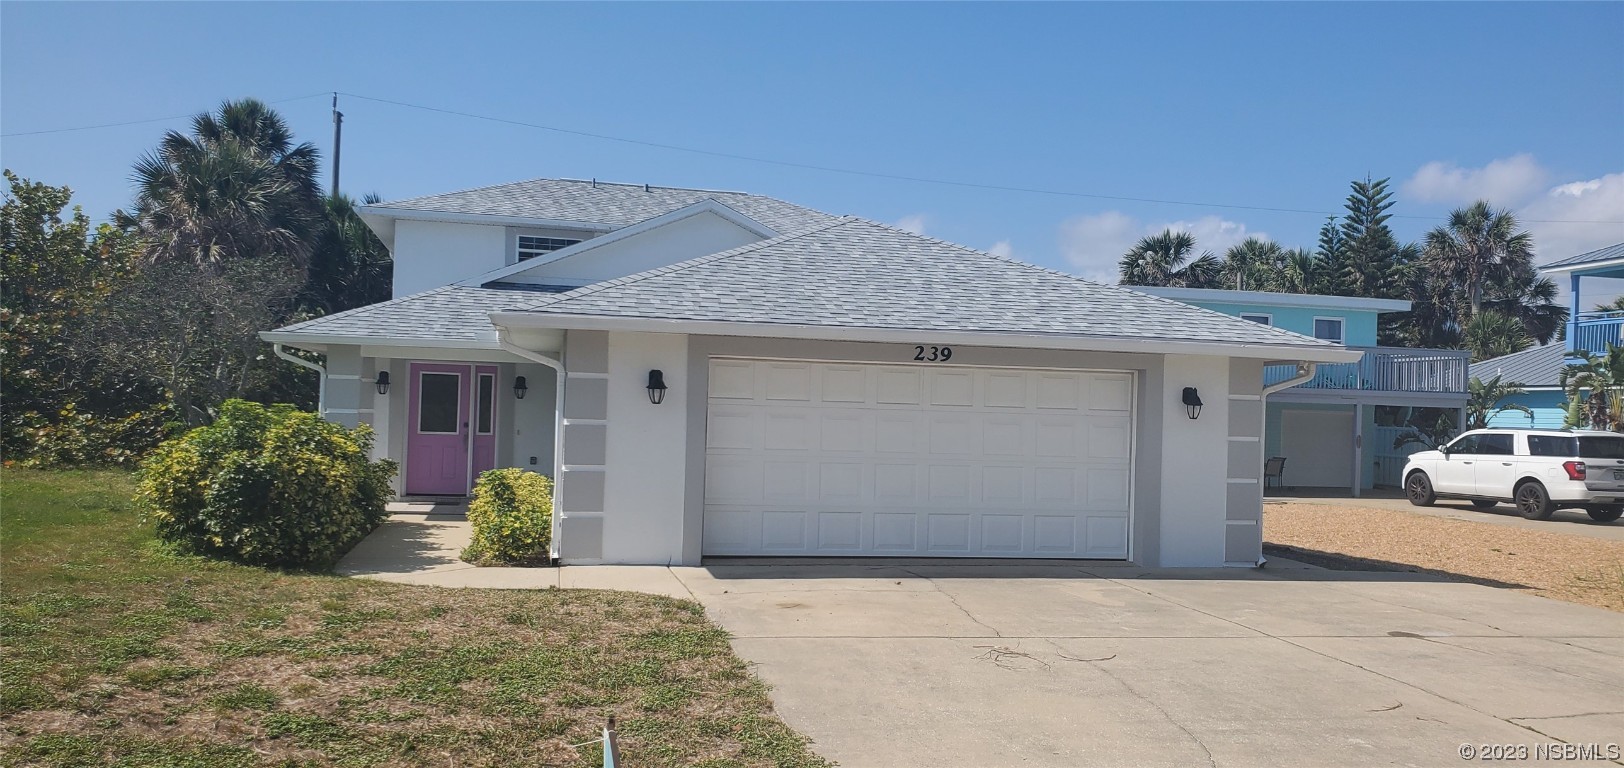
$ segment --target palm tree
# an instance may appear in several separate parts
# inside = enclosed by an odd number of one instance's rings
[[[1572,353],[1580,361],[1564,367],[1559,376],[1559,385],[1568,398],[1568,426],[1610,430],[1618,421],[1616,409],[1609,404],[1616,387],[1624,380],[1624,347],[1610,347],[1604,355],[1582,350]]]
[[[147,257],[154,261],[188,261],[217,268],[231,259],[277,256],[301,265],[308,258],[321,213],[319,188],[316,179],[319,154],[311,143],[294,144],[292,133],[281,117],[257,99],[223,103],[217,113],[194,116],[190,135],[167,131],[156,150],[142,157],[135,165],[136,196],[131,213],[120,212],[118,220],[137,229],[145,240]]]
[[[1595,312],[1624,312],[1624,296],[1616,297],[1611,303],[1597,304],[1593,310]]]
[[[1485,311],[1474,316],[1463,330],[1463,345],[1471,351],[1473,362],[1515,353],[1532,346],[1532,341],[1523,326],[1516,318],[1493,311]]]
[[[1324,260],[1314,252],[1303,248],[1285,250],[1280,256],[1278,269],[1272,274],[1271,284],[1274,290],[1287,293],[1311,294],[1320,292],[1323,288],[1325,265]]]
[[[1532,416],[1534,412],[1528,407],[1522,404],[1504,402],[1507,398],[1527,394],[1522,385],[1514,382],[1503,382],[1499,374],[1485,382],[1476,377],[1469,378],[1468,387],[1469,398],[1466,408],[1466,430],[1487,428],[1490,417],[1508,411],[1516,411]]]
[[[1495,283],[1501,283],[1519,272],[1532,272],[1533,240],[1528,232],[1519,230],[1515,217],[1509,211],[1492,209],[1486,201],[1477,201],[1469,207],[1452,211],[1446,225],[1434,229],[1426,235],[1423,255],[1431,268],[1454,276],[1466,291],[1470,315],[1460,318],[1462,326],[1481,311],[1486,288]]]
[[[312,315],[332,313],[387,300],[391,296],[392,259],[386,247],[360,218],[355,200],[343,195],[326,198],[326,224],[310,257],[308,281],[300,302],[304,311]],[[365,197],[361,204],[372,205],[382,200],[374,194]]]
[[[1226,251],[1221,274],[1222,283],[1237,290],[1268,290],[1284,256],[1284,251],[1276,242],[1250,237]]]
[[[1145,236],[1120,259],[1120,284],[1127,285],[1193,287],[1209,287],[1217,281],[1221,266],[1217,258],[1207,251],[1191,261],[1190,257],[1195,252],[1196,242],[1190,233],[1168,229],[1157,235]]]
[[[1557,286],[1550,278],[1538,277],[1530,269],[1527,274],[1518,273],[1491,287],[1482,304],[1484,311],[1496,312],[1516,318],[1523,326],[1527,334],[1542,345],[1553,341],[1566,325],[1570,310],[1556,302]]]

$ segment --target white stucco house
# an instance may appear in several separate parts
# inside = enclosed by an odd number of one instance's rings
[[[743,193],[543,179],[367,206],[361,214],[395,256],[395,299],[263,333],[268,343],[322,353],[324,417],[346,424],[370,423],[378,433],[377,453],[401,462],[398,490],[404,496],[460,496],[483,468],[519,465],[556,478],[554,554],[565,564],[626,563],[690,564],[725,556],[1023,557],[1127,560],[1149,566],[1253,565],[1260,559],[1262,442],[1265,398],[1311,376],[1314,363],[1353,363],[1360,354],[1336,344],[1128,289],[1105,285],[868,221]],[[1264,386],[1264,366],[1294,365],[1300,374]]]

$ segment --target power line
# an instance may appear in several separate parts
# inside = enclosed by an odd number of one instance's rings
[[[620,143],[765,164],[846,175],[986,190],[1078,198],[1210,208],[1332,216],[1341,216],[1346,212],[1237,204],[1229,204],[1098,194],[1073,191],[1004,185],[869,171],[804,163],[703,149],[590,132],[368,96],[341,91],[343,95],[364,100],[438,113]],[[1603,221],[1518,219],[1528,223],[1571,224],[1624,224],[1624,221]],[[1446,217],[1393,214],[1392,218],[1441,221]]]
[[[8,133],[0,134],[1,138],[52,134],[156,123],[189,118],[195,116],[197,111],[189,114],[138,120],[83,126]],[[277,104],[297,101],[330,94],[330,90],[319,93],[265,102],[269,104]]]
[[[852,176],[993,191],[1100,200],[1221,209],[1328,216],[1341,216],[1344,211],[1336,211],[1100,194],[1068,190],[1017,186],[862,170],[813,164],[698,148],[572,129],[346,92],[337,93],[362,100],[466,118],[540,130],[561,134],[713,157]],[[80,131],[160,122],[188,118],[192,114],[160,118],[65,128],[0,134],[4,138]],[[1619,225],[1624,221],[1521,219],[1524,223]],[[333,91],[322,92],[267,102],[277,104],[330,95]],[[1391,218],[1438,221],[1445,217],[1393,214]]]

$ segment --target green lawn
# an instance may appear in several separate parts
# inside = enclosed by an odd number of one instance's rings
[[[47,472],[5,469],[0,478],[0,756],[7,766],[478,766],[602,765],[598,745],[570,746],[593,739],[607,714],[619,717],[623,759],[634,766],[826,766],[772,711],[764,687],[730,651],[724,632],[705,619],[697,603],[632,593],[574,590],[526,592],[409,587],[317,574],[281,573],[174,555],[155,542],[130,507],[131,477],[119,472]]]

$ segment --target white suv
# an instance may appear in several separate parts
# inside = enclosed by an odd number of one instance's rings
[[[1624,512],[1624,434],[1596,431],[1558,431],[1487,429],[1466,432],[1441,449],[1411,454],[1404,470],[1404,489],[1411,504],[1430,507],[1438,497],[1468,499],[1476,508],[1487,509],[1502,501],[1513,502],[1523,518],[1548,519],[1557,508],[1576,507],[1585,509],[1595,522],[1615,522]]]

